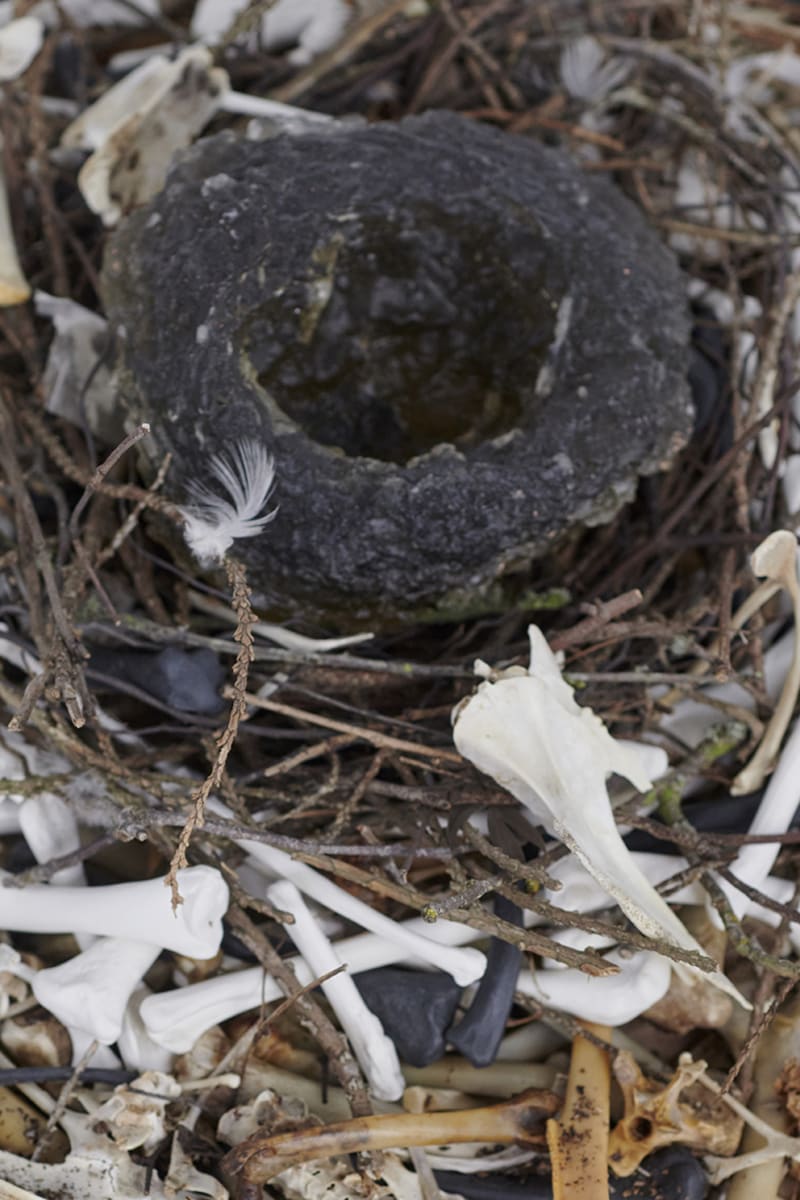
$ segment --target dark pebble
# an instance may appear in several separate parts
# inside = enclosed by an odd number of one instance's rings
[[[353,978],[368,1007],[380,1019],[387,1034],[393,1041],[401,1058],[413,1066],[422,1067],[438,1060],[445,1053],[445,1032],[452,1021],[462,990],[449,975],[442,972],[431,973],[387,967],[356,974]]]
[[[132,685],[148,693],[167,707],[182,712],[215,716],[225,706],[219,691],[225,676],[225,671],[215,654],[205,647],[189,651],[176,646],[168,646],[158,652],[119,650],[106,647],[93,649],[89,669],[104,675],[106,682],[112,678]]]
[[[447,1032],[447,1041],[476,1067],[486,1067],[494,1061],[511,1009],[520,969],[522,954],[518,948],[498,938],[492,938],[487,953],[487,968],[468,1011],[461,1021]],[[502,896],[496,896],[494,904],[495,916],[521,927],[522,913],[518,906]]]
[[[707,1176],[699,1161],[685,1147],[673,1146],[656,1152],[649,1156],[634,1175],[625,1179],[619,1179],[611,1175],[609,1179],[609,1200],[704,1200],[709,1189]],[[435,1170],[434,1174],[439,1185],[444,1191],[462,1195],[468,1200],[554,1200],[550,1178],[531,1176],[523,1182],[498,1174],[482,1176]]]
[[[640,1170],[626,1179],[612,1179],[610,1191],[611,1200],[704,1200],[709,1190],[708,1178],[700,1162],[687,1148],[676,1145],[659,1150],[645,1159]]]

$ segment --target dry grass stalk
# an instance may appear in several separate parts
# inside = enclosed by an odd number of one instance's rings
[[[174,909],[181,901],[176,872],[187,865],[187,851],[193,832],[203,825],[208,798],[222,780],[229,755],[234,744],[240,723],[247,713],[247,682],[250,666],[253,660],[253,640],[252,627],[257,622],[252,607],[245,567],[232,557],[225,557],[224,564],[232,595],[232,605],[239,621],[233,636],[239,648],[233,667],[234,682],[229,694],[232,702],[226,726],[217,739],[217,754],[209,774],[202,784],[192,793],[192,810],[181,832],[176,849],[171,861],[167,881],[172,891]]]

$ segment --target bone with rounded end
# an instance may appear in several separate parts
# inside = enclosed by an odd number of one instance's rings
[[[174,913],[162,878],[96,888],[32,886],[22,889],[0,885],[0,927],[31,932],[55,932],[88,933],[136,940],[199,958],[211,957],[219,947],[222,931],[222,918],[228,906],[228,888],[218,870],[198,865],[178,872],[178,882],[184,901]]]
[[[616,950],[606,956],[606,960],[620,967],[619,974],[600,977],[591,977],[573,968],[521,972],[518,984],[518,991],[550,1007],[612,1027],[625,1024],[663,997],[669,986],[671,975],[670,960],[651,952],[639,951],[631,955],[625,950]]]
[[[159,948],[149,943],[110,938],[97,940],[91,947],[58,966],[39,971],[33,979],[32,987],[38,1002],[66,1025],[82,1031],[103,1044],[110,1045],[120,1036],[125,1012],[130,996],[159,954]]]
[[[800,639],[795,638],[792,660],[777,704],[758,749],[748,764],[735,778],[731,790],[734,795],[750,793],[758,789],[773,767],[784,735],[792,716],[800,687]],[[795,629],[800,628],[800,586],[797,575],[797,538],[787,530],[779,530],[772,533],[758,546],[751,556],[751,565],[755,575],[764,579],[767,585],[773,584],[784,587],[791,600],[794,615]]]
[[[9,307],[27,302],[31,294],[31,289],[22,271],[17,251],[11,220],[5,179],[0,161],[0,307]],[[0,160],[2,156],[2,139],[0,139]]]
[[[368,1009],[350,976],[340,971],[322,982],[321,986],[345,1033],[376,1097],[385,1100],[397,1100],[403,1094],[404,1082],[394,1044],[385,1033],[379,1019]],[[320,977],[341,967],[344,961],[337,954],[314,919],[295,885],[283,879],[266,890],[268,899],[278,909],[291,915],[294,919],[287,931],[314,976]]]

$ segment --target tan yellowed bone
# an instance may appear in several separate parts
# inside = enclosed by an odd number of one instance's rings
[[[681,1093],[696,1084],[704,1074],[706,1065],[702,1060],[682,1062],[672,1079],[664,1086],[647,1079],[628,1051],[619,1051],[615,1058],[614,1072],[623,1094],[625,1108],[624,1115],[612,1131],[609,1141],[609,1163],[616,1176],[630,1176],[646,1156],[658,1148],[676,1143],[722,1156],[734,1153],[741,1135],[742,1121],[723,1101],[709,1098],[707,1091],[701,1104],[681,1102]]]
[[[557,1110],[561,1102],[553,1092],[534,1089],[501,1104],[452,1112],[394,1114],[360,1118],[334,1124],[269,1136],[263,1133],[256,1133],[236,1146],[223,1160],[222,1169],[226,1174],[239,1175],[246,1185],[261,1184],[290,1167],[308,1161],[349,1153],[405,1147],[475,1142],[503,1144],[543,1145],[542,1121]]]

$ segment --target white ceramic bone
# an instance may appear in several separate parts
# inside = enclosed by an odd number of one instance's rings
[[[399,1100],[405,1085],[394,1043],[385,1033],[380,1021],[364,1002],[351,976],[345,972],[341,972],[322,982],[321,988],[331,1005],[376,1098],[386,1100]],[[295,885],[283,879],[267,889],[267,898],[276,908],[290,914],[295,920],[286,929],[313,977],[320,977],[341,967],[342,960],[316,922]]]
[[[34,886],[20,888],[0,885],[0,927],[31,932],[50,932],[89,933],[140,941],[193,957],[208,958],[215,954],[221,941],[222,919],[228,904],[228,889],[219,871],[208,866],[194,866],[178,872],[178,883],[183,902],[173,913],[170,892],[162,878],[95,888]]]

